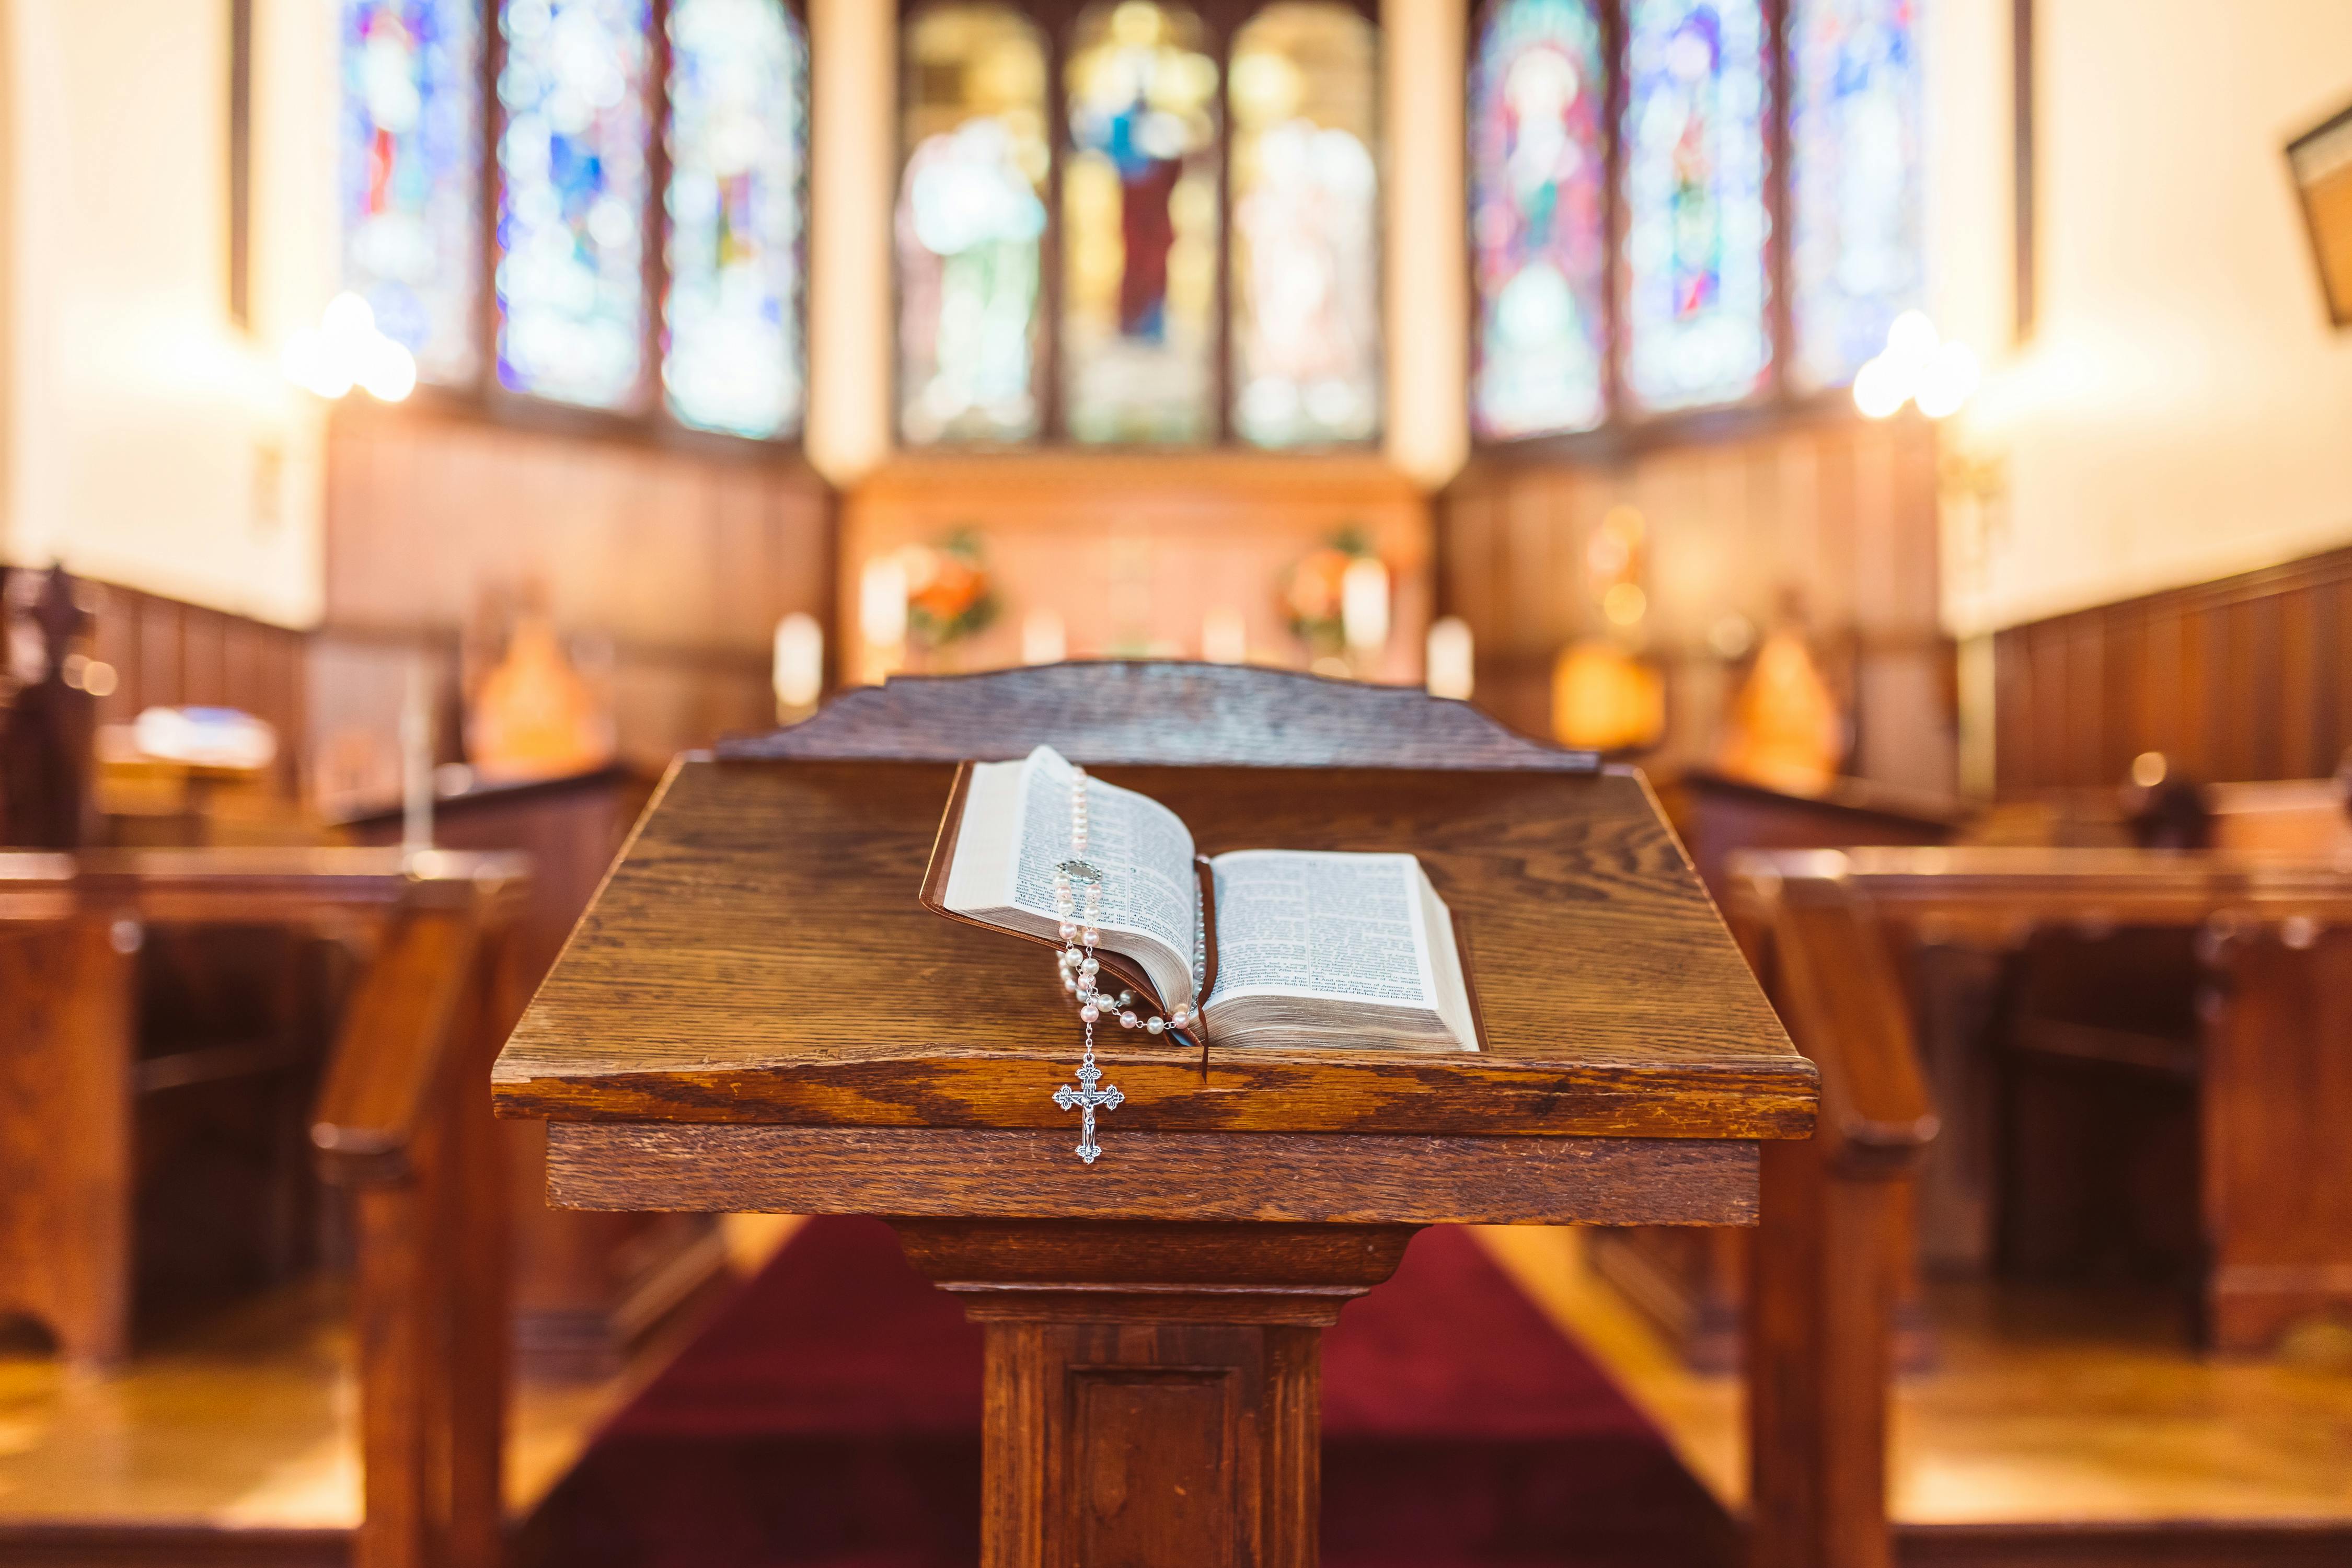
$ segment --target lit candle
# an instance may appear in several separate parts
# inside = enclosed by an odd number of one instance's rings
[[[1029,611],[1024,617],[1021,632],[1022,658],[1026,665],[1038,665],[1060,662],[1066,658],[1066,637],[1065,625],[1060,616],[1051,609],[1041,608]]]
[[[1465,620],[1450,615],[1433,622],[1427,634],[1425,661],[1426,689],[1433,696],[1466,700],[1472,694],[1474,680],[1474,638]]]
[[[1239,664],[1247,659],[1247,639],[1245,623],[1239,610],[1230,606],[1221,606],[1209,610],[1203,619],[1202,636],[1202,656],[1206,661],[1223,664]]]
[[[895,669],[902,659],[908,627],[908,581],[904,563],[893,553],[869,559],[861,572],[859,597],[859,629],[866,652],[866,666],[868,679],[877,679]]]
[[[1341,581],[1341,602],[1343,634],[1349,649],[1360,654],[1379,652],[1387,643],[1390,626],[1390,586],[1385,565],[1376,557],[1358,557],[1348,564]]]
[[[817,621],[809,614],[795,611],[783,617],[777,626],[773,641],[772,682],[780,721],[801,717],[815,706],[823,686],[824,633]]]

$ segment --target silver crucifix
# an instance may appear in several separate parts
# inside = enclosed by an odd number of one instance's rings
[[[1075,1151],[1080,1159],[1091,1166],[1102,1151],[1096,1140],[1096,1115],[1097,1108],[1107,1110],[1118,1107],[1125,1096],[1116,1086],[1099,1089],[1094,1087],[1103,1075],[1089,1053],[1076,1071],[1082,1087],[1076,1089],[1067,1085],[1058,1087],[1053,1097],[1057,1106],[1066,1111],[1076,1108],[1082,1112],[1081,1140]]]

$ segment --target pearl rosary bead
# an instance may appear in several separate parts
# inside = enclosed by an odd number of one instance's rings
[[[1071,862],[1054,872],[1053,888],[1057,935],[1064,944],[1056,959],[1063,989],[1079,1004],[1079,1015],[1087,1028],[1087,1060],[1092,1062],[1093,1026],[1107,1015],[1115,1017],[1122,1029],[1143,1031],[1153,1037],[1171,1034],[1192,1024],[1199,1011],[1188,1003],[1165,1011],[1164,1016],[1145,1016],[1135,1010],[1136,992],[1119,988],[1115,996],[1097,984],[1102,964],[1092,950],[1101,943],[1100,919],[1105,896],[1099,871],[1090,871],[1084,862],[1089,840],[1089,807],[1087,779],[1081,769],[1072,785],[1070,804]],[[1079,882],[1074,873],[1087,877]]]

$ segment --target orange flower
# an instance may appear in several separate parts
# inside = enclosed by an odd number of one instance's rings
[[[978,600],[984,585],[984,576],[967,561],[944,551],[935,552],[935,568],[929,582],[910,597],[914,605],[942,626],[954,622]]]
[[[1301,560],[1293,574],[1286,596],[1291,614],[1301,622],[1327,621],[1337,617],[1341,610],[1343,580],[1351,557],[1339,549],[1327,547],[1317,550]]]

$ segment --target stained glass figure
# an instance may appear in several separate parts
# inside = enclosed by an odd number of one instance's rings
[[[1759,0],[1627,0],[1623,135],[1625,388],[1633,399],[1651,410],[1737,402],[1758,391],[1771,361],[1768,269],[1766,31]]]
[[[411,351],[423,379],[446,383],[469,382],[478,369],[475,333],[479,249],[480,88],[481,16],[476,0],[343,0],[341,40],[342,92],[340,182],[343,210],[343,286],[369,301],[378,328]]]
[[[506,53],[497,89],[508,121],[498,149],[500,178],[496,279],[499,380],[515,391],[593,407],[621,408],[635,401],[645,380],[645,219],[647,212],[648,0],[502,0],[501,19]]]
[[[901,135],[906,154],[894,224],[899,283],[899,427],[910,446],[962,440],[1018,441],[1038,434],[1039,299],[1050,156],[1045,48],[1036,28],[1005,5],[953,3],[927,7],[906,26]]]
[[[1477,310],[1476,366],[1472,400],[1473,426],[1481,437],[1501,438],[1591,429],[1606,416],[1604,364],[1607,346],[1605,104],[1608,80],[1599,17],[1593,0],[1506,0],[1492,6],[1479,37],[1469,87],[1470,213]]]
[[[1790,89],[1790,289],[1796,344],[1790,371],[1798,386],[1810,391],[1843,385],[1884,346],[1893,319],[1924,302],[1921,92],[1916,0],[1793,0],[1787,23]]]
[[[1278,0],[1260,11],[1234,38],[1228,80],[1231,118],[1233,430],[1246,442],[1269,447],[1363,441],[1378,433],[1380,405],[1376,34],[1360,11],[1327,0]]]
[[[667,260],[663,378],[670,410],[686,425],[754,437],[774,437],[798,428],[803,408],[802,249],[807,110],[807,51],[801,25],[780,0],[673,0],[667,21],[670,46]]]
[[[1200,441],[1213,433],[1216,272],[1220,233],[1218,68],[1200,17],[1188,8],[1143,0],[1088,7],[1076,20],[1066,72],[1069,144],[1061,179],[1064,246],[1062,376],[1069,434],[1081,443]]]

